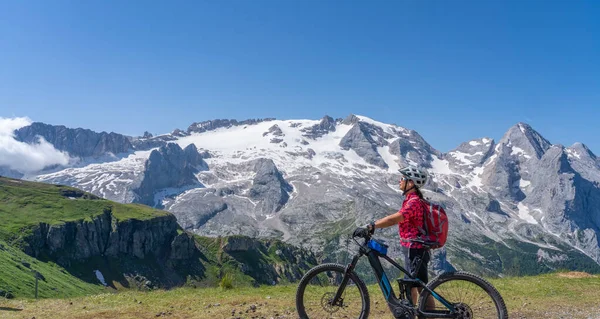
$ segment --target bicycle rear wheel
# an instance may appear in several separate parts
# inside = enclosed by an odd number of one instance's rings
[[[301,280],[298,287],[296,297],[296,308],[301,319],[323,319],[346,318],[367,319],[370,308],[370,302],[367,288],[363,282],[359,279],[355,273],[351,273],[347,284],[340,301],[336,304],[331,303],[341,283],[345,273],[345,267],[338,264],[324,264],[315,267],[308,271]]]
[[[440,275],[431,281],[427,286],[429,288],[452,304],[458,312],[458,319],[484,318],[495,319],[507,319],[508,315],[505,303],[499,292],[488,282],[482,278],[472,274],[464,272],[452,272]],[[435,309],[427,309],[426,300],[431,294],[424,289],[419,300],[419,309],[424,312],[428,312],[447,313],[448,308],[435,299]]]

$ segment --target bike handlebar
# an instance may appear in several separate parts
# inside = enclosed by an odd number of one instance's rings
[[[427,241],[420,239],[410,239],[409,241],[413,243],[418,243],[422,245],[426,248],[435,246],[437,243],[435,242]],[[365,244],[370,240],[371,240],[373,236],[372,235],[374,234],[368,234],[365,236],[352,236],[353,240],[355,238],[364,238],[365,240],[364,244]]]

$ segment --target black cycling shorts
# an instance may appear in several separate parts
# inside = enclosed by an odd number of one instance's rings
[[[425,283],[428,283],[428,263],[430,260],[430,254],[429,249],[419,248],[408,248],[403,246],[404,260],[404,268],[414,274],[416,268],[416,277]],[[422,261],[419,268],[419,262],[422,260]],[[406,275],[405,278],[409,278]]]

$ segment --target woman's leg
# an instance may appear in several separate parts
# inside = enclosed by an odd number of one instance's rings
[[[428,283],[428,265],[430,258],[430,254],[429,250],[421,249],[411,249],[410,253],[411,267],[411,271],[416,274],[416,277],[425,283]],[[420,287],[413,287],[411,290],[411,295],[413,304],[417,304],[418,295],[420,294],[423,289]],[[426,309],[434,309],[435,305],[433,297],[429,296],[426,302]]]

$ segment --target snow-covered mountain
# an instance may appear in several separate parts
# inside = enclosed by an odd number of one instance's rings
[[[578,143],[570,147],[553,145],[525,123],[517,123],[496,143],[492,138],[479,138],[461,144],[456,149],[444,154],[434,149],[414,130],[379,122],[363,116],[351,115],[344,119],[336,119],[326,116],[320,120],[219,120],[194,123],[185,131],[181,130],[158,136],[127,137],[113,133],[108,134],[36,123],[15,131],[14,138],[25,143],[34,143],[40,137],[74,158],[68,166],[53,166],[41,172],[17,172],[6,166],[4,171],[38,181],[71,185],[109,199],[121,202],[138,202],[163,208],[173,213],[182,227],[199,234],[211,236],[241,234],[257,237],[277,237],[294,244],[307,245],[318,251],[336,252],[346,249],[345,236],[357,226],[395,211],[400,207],[403,199],[398,188],[398,168],[410,164],[426,167],[431,176],[423,194],[431,200],[446,205],[451,223],[449,242],[445,250],[437,251],[435,263],[438,268],[454,267],[492,275],[539,273],[558,268],[600,271],[600,249],[598,239],[600,232],[600,161],[585,145]],[[393,242],[397,242],[397,229],[391,227],[378,234]],[[391,244],[392,254],[396,254],[398,245]]]

